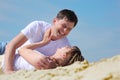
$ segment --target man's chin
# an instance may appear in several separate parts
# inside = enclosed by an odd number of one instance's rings
[[[50,39],[52,40],[53,41],[60,39],[60,38],[55,37]]]

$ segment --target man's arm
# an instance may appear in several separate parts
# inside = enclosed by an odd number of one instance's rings
[[[8,43],[6,47],[5,54],[5,63],[4,61],[5,65],[4,72],[7,73],[12,73],[10,72],[14,71],[14,67],[13,69],[14,65],[14,62],[15,52],[17,48],[21,46],[21,45],[27,41],[27,39],[24,34],[21,33],[19,34]]]

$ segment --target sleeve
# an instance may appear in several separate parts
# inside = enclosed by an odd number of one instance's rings
[[[29,24],[22,30],[21,31],[28,39],[32,39],[34,36],[35,35],[37,26],[38,26],[37,21],[34,21]]]

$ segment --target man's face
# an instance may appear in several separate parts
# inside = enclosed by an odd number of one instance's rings
[[[71,22],[66,19],[67,18],[59,19],[55,18],[53,21],[53,28],[52,32],[53,30],[52,35],[52,40],[56,40],[64,37],[69,34],[69,32],[73,29],[74,25],[74,22]]]

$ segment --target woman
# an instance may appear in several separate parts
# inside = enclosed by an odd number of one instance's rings
[[[50,69],[55,68],[59,66],[64,66],[69,65],[75,62],[76,61],[83,61],[84,59],[82,55],[81,56],[81,52],[80,50],[77,46],[69,47],[68,46],[61,48],[57,49],[56,53],[52,56],[46,56],[37,51],[33,50],[29,48],[27,47],[29,46],[25,46],[19,49],[19,54],[16,54],[14,64],[14,68],[16,71],[22,69],[27,70],[31,70],[38,69],[36,70],[46,69]],[[40,61],[41,57],[51,64],[52,65],[50,65],[46,67],[42,66],[42,63]],[[31,56],[31,55],[33,56],[29,59],[28,57],[27,59],[27,56]]]

